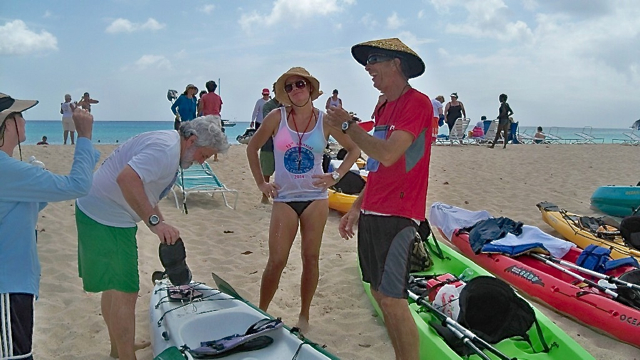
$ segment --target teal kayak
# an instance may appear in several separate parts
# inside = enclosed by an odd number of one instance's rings
[[[547,344],[554,344],[548,353],[540,352],[542,345],[535,326],[529,329],[528,333],[535,350],[525,341],[518,339],[506,339],[493,346],[508,357],[524,360],[540,360],[555,359],[559,360],[574,359],[594,359],[591,355],[548,318],[534,307],[533,308],[538,322],[541,328],[544,339]],[[454,359],[459,360],[463,358],[456,354],[428,323],[439,320],[434,315],[412,300],[408,300],[408,305],[418,329],[420,340],[420,359]],[[415,276],[450,273],[457,276],[463,273],[467,274],[472,273],[472,277],[483,275],[490,276],[492,275],[445,244],[439,243],[444,259],[434,256],[434,251],[430,251],[434,265],[426,272],[411,274]],[[371,294],[369,284],[363,282],[365,291],[379,316],[383,319],[381,311]],[[485,355],[492,359],[498,359],[497,355],[484,351]],[[478,355],[473,354],[468,359],[481,359]],[[433,236],[429,239],[432,244],[437,241]]]
[[[606,214],[614,216],[622,217],[631,215],[640,205],[640,186],[621,186],[610,185],[606,186],[602,186],[595,190],[590,200],[592,207]]]

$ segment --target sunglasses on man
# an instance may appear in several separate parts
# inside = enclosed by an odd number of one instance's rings
[[[394,57],[378,54],[372,54],[368,56],[366,64],[371,65],[376,64],[382,62],[390,61],[394,59]]]
[[[299,80],[297,81],[289,84],[285,84],[284,88],[287,94],[294,90],[293,89],[294,85],[297,89],[304,89],[306,86],[306,81],[304,80]]]

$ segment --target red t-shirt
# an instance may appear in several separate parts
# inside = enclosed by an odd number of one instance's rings
[[[222,103],[221,97],[217,94],[213,92],[208,92],[201,97],[201,101],[203,105],[202,110],[204,116],[209,115],[220,115],[221,106],[223,102]]]
[[[410,89],[397,100],[388,102],[377,111],[375,123],[376,127],[383,125],[388,125],[387,140],[392,132],[400,130],[408,132],[414,136],[414,140],[412,144],[407,150],[395,163],[388,167],[380,164],[377,171],[369,173],[363,199],[362,210],[420,220],[424,220],[426,212],[426,199],[431,149],[431,138],[433,110],[431,100],[425,95],[414,89]]]

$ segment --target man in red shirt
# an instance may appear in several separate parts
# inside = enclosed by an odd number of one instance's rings
[[[409,86],[408,79],[422,75],[426,67],[419,56],[397,38],[370,41],[353,46],[351,51],[356,61],[363,65],[373,80],[373,84],[384,96],[385,101],[376,109],[374,134],[370,135],[357,125],[349,114],[344,109],[332,108],[327,110],[329,124],[339,126],[369,157],[367,165],[369,172],[366,186],[349,211],[340,221],[339,232],[343,238],[348,239],[354,236],[354,225],[358,222],[358,252],[363,280],[371,285],[371,293],[384,313],[384,319],[397,359],[412,360],[419,358],[419,340],[417,328],[407,305],[408,264],[419,223],[425,220],[428,177],[431,148],[432,117],[433,111],[431,100],[425,95]]]
[[[215,93],[217,86],[216,82],[212,80],[205,83],[208,93],[202,95],[198,105],[197,113],[203,115],[201,116],[213,115],[216,122],[224,133],[224,128],[222,122],[220,112],[221,114],[221,107],[223,103],[221,97]],[[213,161],[218,161],[218,157],[217,152],[214,156]]]

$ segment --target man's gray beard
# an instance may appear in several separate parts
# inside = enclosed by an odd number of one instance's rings
[[[196,146],[193,144],[190,148],[186,149],[184,154],[181,156],[180,163],[182,168],[185,169],[189,168],[190,166],[194,164],[194,160],[193,158],[196,151]]]

